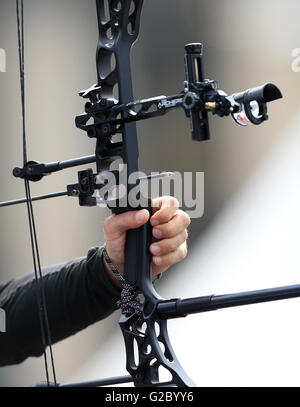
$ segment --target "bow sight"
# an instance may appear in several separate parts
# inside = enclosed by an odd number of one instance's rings
[[[216,81],[204,79],[202,64],[202,44],[187,44],[185,59],[186,78],[181,92],[172,96],[162,96],[136,101],[133,97],[130,61],[130,50],[138,35],[140,18],[143,0],[96,0],[99,31],[99,40],[97,50],[97,63],[98,83],[87,90],[80,92],[80,96],[87,99],[84,113],[76,117],[76,126],[87,132],[88,137],[96,139],[95,155],[66,161],[42,164],[27,160],[24,153],[24,168],[14,168],[14,175],[25,180],[26,198],[22,200],[5,202],[1,206],[24,202],[29,205],[29,223],[34,225],[31,201],[64,195],[79,197],[79,205],[88,206],[96,205],[97,201],[94,195],[101,185],[100,175],[106,172],[115,175],[116,187],[120,183],[121,175],[118,171],[111,171],[111,164],[120,158],[127,166],[128,180],[131,174],[138,172],[138,147],[136,125],[137,121],[163,115],[172,109],[182,108],[191,123],[192,138],[197,141],[201,141],[210,139],[208,117],[209,112],[222,117],[231,115],[237,124],[244,126],[250,124],[258,125],[267,119],[267,103],[282,97],[280,90],[274,85],[269,83],[262,86],[229,96],[219,88]],[[300,297],[300,285],[274,288],[243,293],[185,299],[177,299],[165,300],[158,295],[153,286],[151,275],[151,259],[149,248],[152,241],[152,228],[150,222],[141,227],[127,232],[125,255],[125,280],[135,291],[136,295],[143,294],[143,301],[136,312],[122,315],[119,323],[123,334],[126,348],[128,376],[90,382],[70,384],[65,386],[96,386],[134,381],[135,386],[194,386],[194,382],[189,378],[181,366],[170,343],[167,330],[167,319],[181,317],[196,312],[202,312],[216,309],[296,297]],[[29,181],[38,181],[52,172],[89,163],[96,163],[97,169],[96,173],[91,169],[78,172],[78,184],[69,185],[65,192],[30,198]],[[138,208],[129,206],[125,207],[118,205],[112,207],[110,199],[106,199],[107,205],[116,213]],[[139,187],[140,178],[133,184],[127,182],[127,195],[134,188]],[[160,377],[161,367],[171,376],[166,380]],[[23,62],[23,49],[19,38],[20,61]],[[121,140],[114,143],[113,136],[119,132]],[[21,82],[24,86],[24,72],[21,68]],[[118,91],[118,101],[114,98],[116,87]],[[145,207],[151,211],[151,202]],[[33,256],[36,245],[33,238]],[[23,116],[23,129],[26,123]],[[24,89],[22,93],[24,105]],[[47,378],[47,386],[51,384]]]
[[[210,139],[209,131],[208,116],[209,111],[221,117],[231,115],[237,123],[244,126],[250,123],[257,125],[268,119],[267,112],[267,103],[283,97],[280,91],[275,85],[269,83],[262,86],[229,96],[218,88],[217,82],[213,80],[204,80],[202,64],[202,44],[198,43],[185,45],[186,54],[185,59],[186,78],[182,92],[171,96],[162,96],[121,104],[113,98],[104,98],[105,92],[100,86],[96,85],[85,91],[80,92],[80,96],[90,100],[85,106],[85,114],[76,117],[76,127],[86,131],[89,137],[108,137],[120,132],[120,125],[130,122],[142,120],[163,115],[169,111],[178,108],[183,108],[187,117],[191,119],[192,138],[197,141],[201,141]],[[95,124],[87,124],[92,117]]]

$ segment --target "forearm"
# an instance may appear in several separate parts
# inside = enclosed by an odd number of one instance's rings
[[[52,341],[54,343],[63,339],[110,315],[116,308],[116,303],[120,296],[120,292],[107,273],[102,260],[102,248],[90,249],[88,256],[62,265],[53,266],[48,270],[43,270],[45,274],[43,281]],[[36,296],[36,285],[33,274],[20,281],[19,285],[14,282],[0,294],[0,305],[6,312],[6,333],[0,334],[0,366],[19,363],[29,356],[40,356],[43,350],[38,310]]]

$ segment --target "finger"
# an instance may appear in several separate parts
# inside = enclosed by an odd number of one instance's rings
[[[186,229],[181,233],[172,238],[166,239],[161,240],[154,243],[150,246],[150,251],[153,255],[157,256],[161,256],[177,250],[181,245],[183,243],[187,240],[188,236],[187,230]]]
[[[172,252],[162,256],[154,256],[153,255],[152,260],[155,265],[163,268],[167,268],[176,263],[181,261],[186,257],[187,253],[187,246],[185,241],[178,249]]]
[[[177,199],[173,197],[167,196],[166,197],[162,197],[154,199],[152,203],[154,213],[151,218],[151,224],[154,226],[164,223],[168,222],[174,215],[178,209],[179,207],[179,203]]]
[[[155,226],[153,229],[153,236],[158,239],[169,238],[173,237],[185,230],[189,225],[190,223],[190,218],[185,212],[181,210],[177,210],[176,214],[173,217],[169,222]]]
[[[113,215],[107,218],[104,223],[104,229],[106,240],[112,240],[117,238],[121,236],[125,232],[130,229],[135,229],[141,226],[147,222],[150,216],[149,212],[145,209],[137,211],[129,211],[122,214],[117,215]]]

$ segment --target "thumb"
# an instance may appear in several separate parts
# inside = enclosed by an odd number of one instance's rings
[[[122,214],[117,215],[113,215],[106,219],[104,225],[104,230],[107,240],[114,239],[121,236],[125,232],[129,229],[135,229],[145,224],[149,219],[150,215],[148,210],[144,209],[136,211],[129,211]]]

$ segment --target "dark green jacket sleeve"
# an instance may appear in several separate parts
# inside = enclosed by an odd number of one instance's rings
[[[117,309],[116,304],[120,296],[120,291],[114,286],[103,265],[102,256],[103,248],[94,248],[89,250],[87,256],[62,264],[51,266],[43,269],[43,279],[52,343],[59,341],[110,315],[113,311]],[[43,350],[37,303],[36,286],[33,273],[0,285],[0,307],[6,312],[6,332],[0,334],[0,366],[15,364],[21,362],[30,356],[40,356]]]

